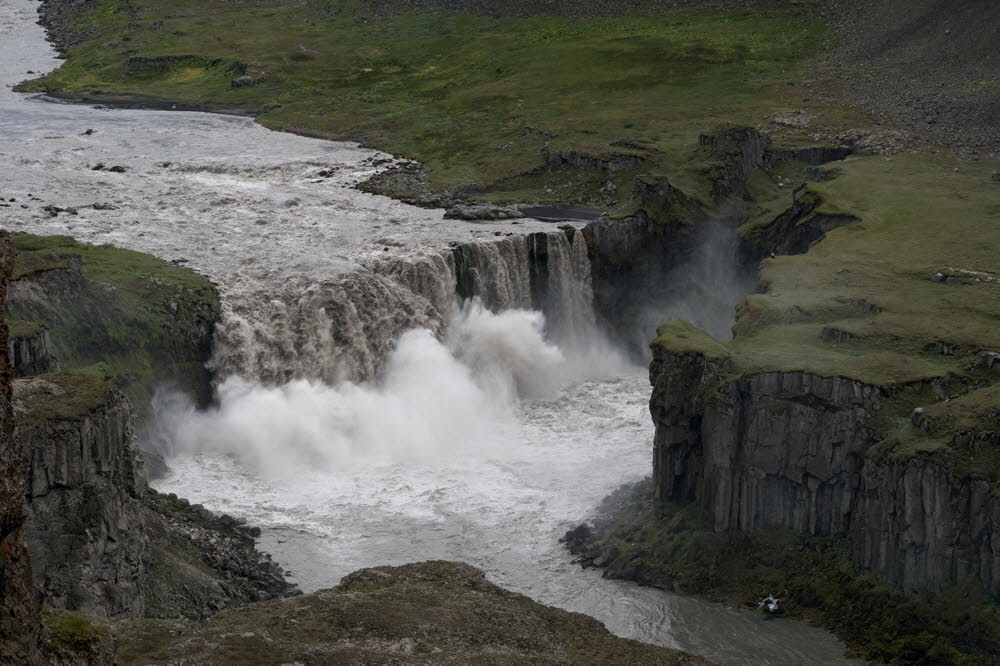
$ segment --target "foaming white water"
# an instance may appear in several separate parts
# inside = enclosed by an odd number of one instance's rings
[[[275,481],[235,456],[204,452],[175,457],[172,472],[157,488],[248,520],[262,528],[261,547],[289,570],[306,592],[332,586],[343,576],[362,567],[435,559],[464,561],[484,569],[492,581],[544,603],[595,616],[619,635],[687,650],[723,664],[843,664],[843,646],[827,633],[794,621],[765,621],[760,615],[619,581],[604,580],[596,570],[582,571],[558,543],[560,535],[589,514],[598,501],[621,484],[638,479],[649,470],[648,380],[638,369],[619,378],[585,382],[563,388],[548,399],[516,402],[497,430],[471,447],[439,448],[439,455],[395,460],[359,457],[332,473],[319,466],[299,465],[294,480]],[[456,407],[451,417],[464,419]]]
[[[569,362],[560,350],[545,339],[543,314],[515,309],[493,314],[476,299],[457,311],[444,343],[426,329],[414,329],[402,335],[386,363],[384,375],[375,383],[359,384],[348,381],[333,385],[311,379],[297,379],[281,385],[266,385],[234,376],[222,380],[217,390],[218,406],[200,412],[181,396],[161,393],[154,402],[157,444],[172,456],[206,453],[234,456],[255,473],[271,477],[289,477],[308,470],[336,473],[360,464],[426,461],[457,454],[487,451],[511,440],[508,433],[517,424],[513,414],[519,398],[552,398],[567,381],[594,377],[594,367]]]
[[[597,616],[618,634],[685,649],[728,663],[838,663],[843,648],[829,635],[793,622],[762,623],[757,616],[600,577],[575,567],[555,540],[616,486],[648,473],[650,429],[644,371],[625,372],[606,344],[591,334],[590,278],[582,235],[549,238],[513,236],[495,241],[496,234],[552,230],[536,221],[466,223],[351,189],[353,184],[375,172],[378,153],[351,145],[269,132],[246,119],[205,114],[112,110],[57,104],[0,89],[0,162],[6,165],[2,194],[18,203],[4,210],[6,227],[36,233],[63,233],[91,243],[107,243],[185,262],[218,282],[225,310],[217,370],[258,381],[233,379],[223,388],[218,409],[198,415],[178,397],[161,402],[161,436],[175,444],[172,475],[157,486],[263,526],[262,548],[293,569],[305,590],[328,586],[358,568],[433,558],[463,560],[483,567],[495,582],[544,602]],[[392,371],[382,366],[404,330],[420,327],[441,334],[452,313],[455,265],[442,248],[479,239],[489,240],[460,255],[468,274],[468,296],[481,296],[492,311],[543,306],[565,347],[557,369],[553,350],[533,348],[534,357],[511,358],[513,330],[527,330],[523,318],[500,326],[481,312],[466,315],[496,325],[497,348],[482,345],[486,329],[443,346],[426,333],[414,334],[398,347]],[[7,85],[58,64],[35,22],[35,1],[0,0],[0,79]],[[538,304],[527,257],[545,251],[549,285]],[[129,167],[124,175],[90,169],[99,162]],[[380,375],[380,384],[337,384],[342,379]],[[78,208],[78,215],[48,215],[46,205]],[[620,378],[572,383],[588,377],[606,377],[617,366]],[[546,399],[515,402],[518,392]],[[421,359],[435,361],[427,374],[420,373]]]
[[[566,360],[560,349],[546,342],[544,335],[544,316],[539,312],[510,310],[497,314],[486,309],[477,298],[464,305],[448,332],[448,344],[453,352],[475,375],[479,384],[496,399],[511,405],[517,397],[538,398],[553,395],[560,386],[560,376],[564,374]]]

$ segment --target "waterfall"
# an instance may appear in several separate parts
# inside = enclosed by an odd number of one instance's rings
[[[566,234],[551,234],[547,235],[548,251],[548,293],[544,295],[542,307],[549,319],[551,334],[561,345],[577,350],[585,348],[597,335],[593,287],[587,243],[582,233],[576,232],[570,236]]]
[[[486,307],[495,312],[513,309],[531,309],[533,304],[531,281],[531,254],[529,250],[529,235],[513,235],[489,242],[469,243],[455,248],[455,259],[458,295],[464,298],[478,297]],[[548,234],[531,234],[531,238]]]
[[[275,291],[259,288],[242,293],[229,294],[223,306],[223,317],[216,330],[216,344],[210,368],[220,377],[237,376],[267,384],[278,384],[302,378],[317,379],[332,384],[347,380],[361,381],[378,377],[386,359],[403,333],[414,328],[427,329],[440,336],[449,311],[444,305],[442,293],[453,280],[453,274],[446,261],[413,263],[404,270],[399,266],[380,266],[378,270],[365,269],[325,282],[290,281]]]
[[[594,314],[592,280],[586,238],[578,231],[560,231],[515,235],[464,244],[444,252],[419,252],[366,259],[360,270],[323,282],[292,280],[275,289],[258,287],[227,294],[216,336],[216,346],[211,366],[219,378],[235,376],[273,386],[298,379],[316,379],[331,384],[347,381],[368,381],[381,375],[386,360],[405,331],[424,328],[443,339],[461,301],[479,300],[489,311],[536,310],[543,312],[547,337],[564,349],[585,350],[599,337]]]

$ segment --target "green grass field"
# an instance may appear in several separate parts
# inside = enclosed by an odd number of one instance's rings
[[[74,47],[66,64],[29,87],[80,95],[97,92],[134,93],[211,106],[227,105],[260,109],[259,122],[273,128],[337,139],[350,139],[420,160],[429,167],[433,188],[448,188],[463,184],[492,185],[497,198],[553,199],[546,182],[501,183],[544,164],[543,151],[575,150],[599,156],[620,152],[634,152],[647,160],[646,171],[672,171],[686,158],[699,133],[719,121],[761,123],[773,112],[799,106],[826,120],[848,122],[858,115],[807,100],[805,61],[828,39],[825,26],[797,11],[748,12],[688,11],[652,16],[597,19],[540,18],[494,18],[428,8],[381,20],[367,14],[356,0],[291,4],[283,0],[248,2],[197,2],[193,0],[98,0],[79,22],[106,26],[102,36]],[[256,85],[236,88],[231,83],[243,69],[262,80]],[[151,64],[146,58],[172,58]]]

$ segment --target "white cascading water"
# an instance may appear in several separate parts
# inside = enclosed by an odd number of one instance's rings
[[[4,210],[4,227],[36,233],[70,235],[84,242],[113,244],[185,263],[217,282],[225,309],[213,365],[220,378],[217,407],[199,413],[181,395],[158,395],[158,439],[171,453],[172,474],[155,485],[262,527],[261,548],[290,569],[305,591],[333,585],[345,574],[363,567],[433,558],[467,561],[484,569],[492,581],[540,601],[596,616],[618,634],[691,651],[722,663],[842,663],[843,646],[827,633],[793,621],[764,622],[753,613],[601,578],[599,571],[581,571],[556,541],[610,492],[649,473],[651,436],[646,369],[629,367],[595,330],[583,234],[556,232],[540,221],[464,223],[352,189],[352,185],[375,172],[375,152],[351,145],[269,132],[246,119],[204,114],[113,110],[58,104],[0,89],[0,159],[7,167],[2,193],[18,203]],[[7,85],[59,64],[36,23],[34,0],[0,0],[0,79]],[[543,249],[537,232],[547,232],[545,294],[533,294],[530,257]],[[456,261],[460,255],[465,288],[481,300],[456,303]],[[78,214],[51,216],[40,210],[44,204],[78,208]],[[127,166],[126,175],[92,171],[95,162]]]

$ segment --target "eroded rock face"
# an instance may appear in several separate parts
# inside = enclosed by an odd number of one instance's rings
[[[659,352],[652,375],[655,389],[651,407],[656,426],[655,471],[658,497],[664,500],[698,500],[712,513],[715,529],[751,529],[778,525],[820,536],[841,533],[846,529],[855,490],[860,484],[861,460],[873,442],[866,425],[867,415],[878,408],[879,392],[858,382],[839,378],[825,378],[803,372],[765,372],[728,381],[707,396],[705,389],[717,384],[725,372],[725,361],[711,361],[698,354],[685,354],[676,359]]]
[[[40,329],[29,334],[17,337],[11,337],[9,344],[9,355],[15,377],[22,377],[57,372],[59,368],[58,361],[51,352],[51,344],[48,331],[44,329]]]
[[[665,501],[697,501],[710,513],[716,530],[746,530],[777,526],[819,536],[844,535],[851,538],[855,562],[910,591],[934,590],[975,577],[995,596],[1000,596],[1000,559],[993,544],[1000,543],[1000,512],[988,482],[959,478],[933,458],[872,458],[869,451],[879,438],[870,424],[882,401],[880,389],[856,381],[801,372],[764,372],[734,377],[727,358],[709,358],[700,353],[678,353],[656,345],[650,375],[654,389],[650,406],[655,427],[654,482],[656,498]]]
[[[994,597],[1000,598],[1000,510],[989,483],[983,480],[958,479],[939,463],[928,459],[903,461],[869,460],[865,466],[850,529],[851,542],[855,561],[909,591],[935,589],[970,578],[977,578]]]
[[[135,446],[131,410],[123,394],[109,389],[99,404],[73,417],[45,419],[19,424],[18,438],[30,457],[30,472],[26,506],[28,513],[26,537],[33,560],[34,580],[51,607],[76,610],[98,616],[141,615],[146,608],[141,586],[146,539],[140,528],[142,508],[140,498],[145,489],[144,471]],[[26,413],[31,403],[52,400],[69,400],[68,392],[92,387],[61,386],[44,378],[15,381],[15,399]]]
[[[48,375],[15,381],[15,402],[19,420],[17,438],[30,460],[30,478],[25,494],[27,546],[34,562],[34,579],[48,606],[100,617],[205,617],[231,606],[298,593],[284,579],[282,569],[256,550],[253,530],[226,516],[215,516],[201,507],[149,490],[136,443],[133,412],[127,397],[100,377],[81,375]]]
[[[12,407],[12,375],[8,353],[8,329],[5,321],[0,321],[0,663],[23,664],[43,663],[39,647],[41,627],[40,616],[40,598],[32,584],[28,554],[24,544],[23,525],[25,518],[23,502],[27,466],[23,452],[14,436],[14,419]],[[13,272],[14,250],[9,232],[1,231],[0,236],[0,306],[6,298],[7,286]]]

